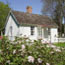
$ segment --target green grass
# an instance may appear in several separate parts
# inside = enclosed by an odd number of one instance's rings
[[[56,45],[58,47],[65,47],[65,43],[56,43],[53,45]]]

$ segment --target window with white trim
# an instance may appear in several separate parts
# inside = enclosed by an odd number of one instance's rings
[[[13,30],[12,26],[10,26],[10,31],[12,37],[12,28]]]
[[[42,36],[42,28],[40,27],[38,27],[38,35],[41,36]]]
[[[34,26],[31,26],[31,35],[34,35]]]
[[[48,28],[48,35],[50,35],[50,28]]]

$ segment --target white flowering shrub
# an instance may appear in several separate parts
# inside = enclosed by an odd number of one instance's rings
[[[16,38],[16,40],[14,41],[10,41],[5,38],[7,37],[5,37],[1,40],[0,41],[0,46],[1,44],[0,49],[0,65],[65,65],[65,48],[60,48],[50,44],[43,44],[41,41],[41,40],[36,41],[36,40],[33,42],[31,42],[31,40],[27,38]]]

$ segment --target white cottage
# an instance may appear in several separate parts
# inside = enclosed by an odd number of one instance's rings
[[[40,38],[45,39],[48,41],[51,40],[49,41],[54,42],[54,40],[58,34],[58,30],[57,32],[58,28],[58,26],[56,24],[52,19],[47,16],[40,15],[36,14],[32,14],[32,7],[28,6],[27,8],[27,12],[26,13],[17,11],[10,11],[10,12],[7,18],[7,22],[5,28],[5,36],[8,36],[10,40],[14,40],[15,35],[16,36],[20,37],[18,36],[22,37],[20,36],[26,36],[33,40],[36,40]]]

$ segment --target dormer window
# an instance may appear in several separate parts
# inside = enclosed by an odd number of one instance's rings
[[[34,26],[31,26],[31,35],[34,35]]]

